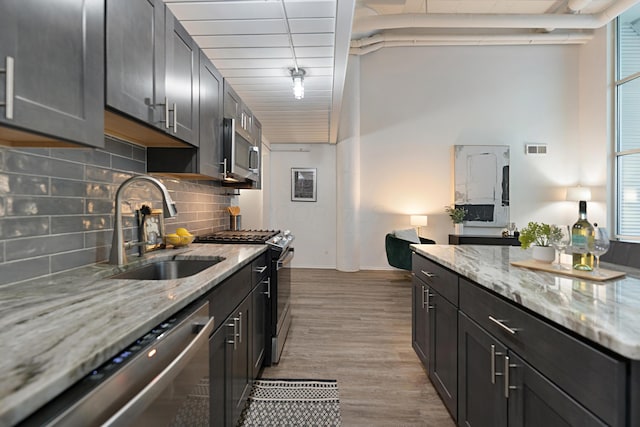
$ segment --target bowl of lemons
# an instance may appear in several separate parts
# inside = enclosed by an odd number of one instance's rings
[[[175,247],[179,247],[186,246],[194,241],[195,236],[190,233],[186,228],[177,228],[175,233],[165,235],[165,243],[173,245]]]

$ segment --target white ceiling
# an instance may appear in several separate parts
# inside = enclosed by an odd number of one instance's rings
[[[640,0],[223,0],[213,1],[163,0],[262,123],[264,137],[271,143],[336,143],[348,54],[363,55],[385,47],[404,46],[560,43],[586,43],[592,36],[593,30],[604,25]],[[304,100],[293,99],[290,70],[297,66],[306,70]]]

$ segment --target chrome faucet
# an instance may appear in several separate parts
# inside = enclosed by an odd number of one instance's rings
[[[170,196],[168,191],[164,184],[157,179],[147,175],[137,175],[126,180],[121,184],[116,193],[115,202],[115,213],[113,235],[112,244],[109,262],[111,264],[123,265],[127,262],[125,248],[133,246],[130,244],[125,245],[123,234],[122,222],[121,217],[122,213],[121,204],[122,203],[121,196],[124,188],[134,182],[141,181],[145,181],[149,182],[159,189],[162,195],[163,201],[163,214],[165,218],[173,217],[177,215],[177,210],[175,204]]]

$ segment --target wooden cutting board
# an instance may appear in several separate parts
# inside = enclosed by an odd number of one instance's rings
[[[604,281],[624,276],[627,273],[600,268],[598,274],[592,272],[569,269],[568,265],[562,265],[568,269],[559,269],[555,268],[555,264],[539,262],[532,259],[521,261],[513,261],[509,264],[519,267],[522,267],[537,270],[558,274],[584,279],[595,281]]]

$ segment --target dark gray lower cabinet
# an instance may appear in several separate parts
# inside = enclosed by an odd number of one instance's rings
[[[428,311],[426,305],[426,295],[430,288],[414,276],[412,280],[412,299],[413,303],[412,318],[412,344],[415,351],[424,366],[428,369],[428,353],[430,337],[429,338],[428,317]]]
[[[231,361],[231,379],[228,383],[227,393],[231,396],[231,405],[232,425],[236,425],[247,399],[252,380],[252,367],[250,353],[251,332],[252,318],[251,300],[249,296],[228,320],[225,326],[231,334],[230,338],[227,342],[227,352],[230,353],[228,357]],[[237,324],[235,328],[231,325]]]
[[[457,419],[458,384],[457,365],[458,345],[457,341],[458,321],[458,309],[437,292],[433,292],[429,299],[430,304],[429,308],[430,331],[432,347],[430,350],[429,375],[433,384],[453,418]]]
[[[251,310],[251,299],[247,298],[219,327],[210,339],[210,349],[211,367],[210,378],[211,418],[213,426],[229,426],[236,425],[247,398],[252,379],[249,353]]]
[[[496,364],[496,358],[506,354],[506,348],[478,326],[465,315],[460,313],[458,323],[459,327],[458,378],[459,383],[458,418],[458,424],[473,427],[489,426],[498,427],[507,426],[507,414],[504,397],[503,368]]]
[[[459,355],[459,404],[458,409],[459,425],[473,426],[604,426],[605,424],[545,377],[464,314],[460,312]]]
[[[436,263],[414,254],[412,293],[412,345],[428,372],[429,378],[458,425],[482,427],[527,426],[619,426],[634,425],[633,409],[634,381],[629,385],[628,361],[608,351],[604,351],[578,336],[565,331],[539,316]]]
[[[414,276],[413,281],[413,347],[424,365],[433,384],[454,419],[457,418],[457,308],[428,285]]]
[[[269,284],[270,279],[268,278],[259,283],[254,289],[251,294],[253,311],[252,316],[252,341],[251,356],[252,378],[256,378],[259,374],[262,367],[265,355],[267,340],[266,310],[267,306],[267,298],[270,291]]]
[[[223,427],[231,424],[231,414],[227,405],[226,388],[226,380],[227,374],[230,370],[229,366],[231,362],[228,356],[227,351],[228,332],[226,327],[218,327],[216,332],[209,339],[210,351],[210,423],[212,427]],[[229,420],[227,424],[226,420]]]
[[[211,293],[210,306],[216,321],[216,329],[210,338],[210,413],[211,426],[222,427],[235,426],[246,404],[253,380],[258,377],[264,359],[266,340],[266,306],[268,270],[260,268],[261,275],[255,273],[256,267],[266,266],[266,257],[263,253],[252,262],[221,284]]]

